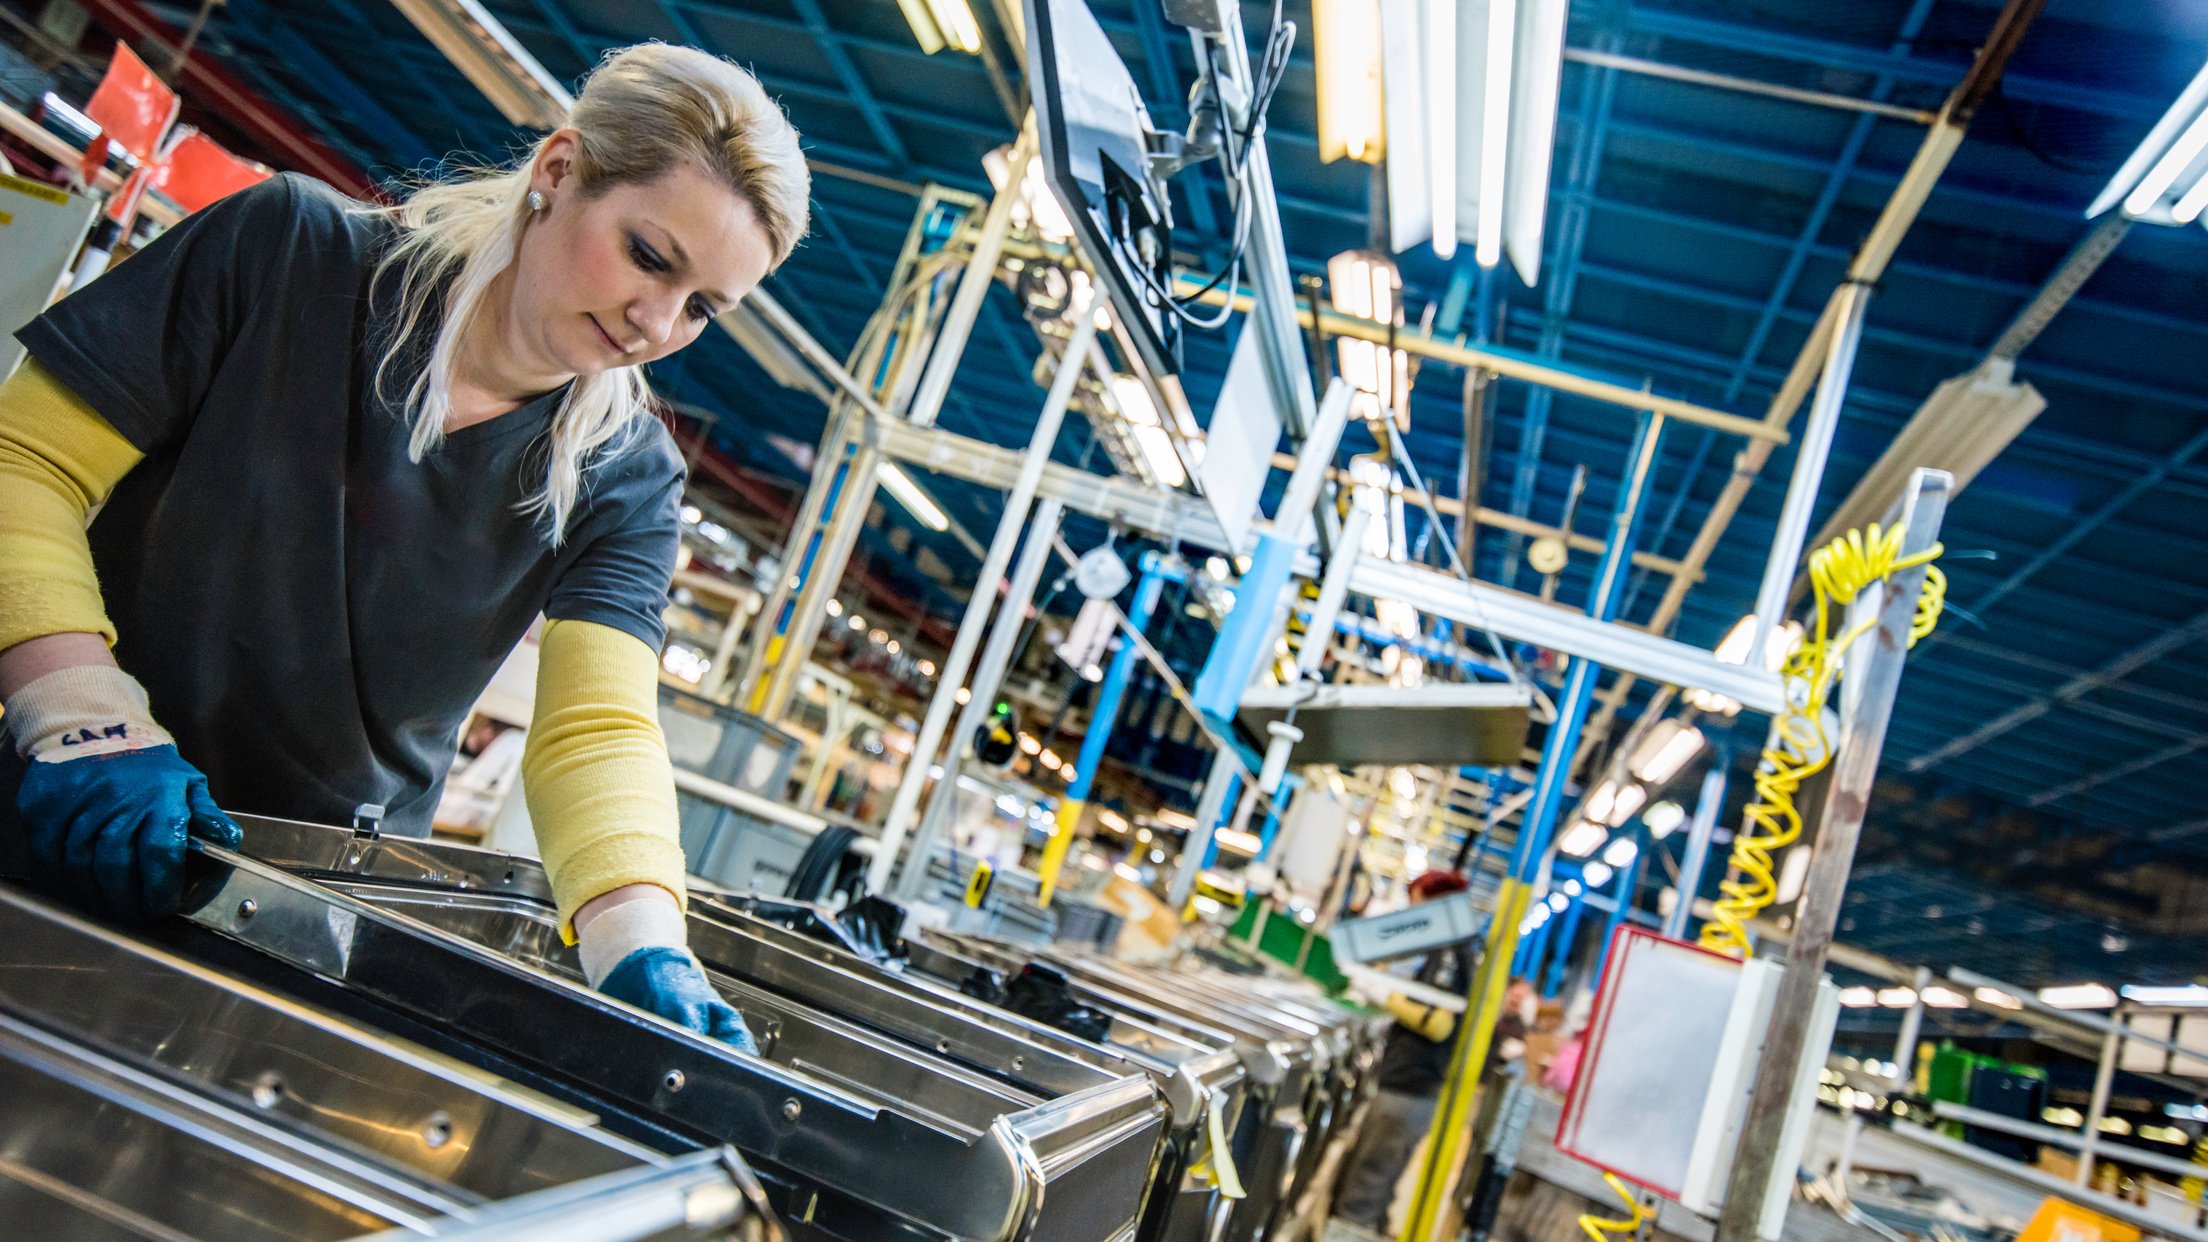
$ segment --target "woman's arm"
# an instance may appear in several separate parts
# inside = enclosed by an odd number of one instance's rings
[[[115,664],[108,649],[115,636],[101,599],[85,529],[89,514],[143,455],[35,360],[29,360],[0,386],[0,701],[46,674],[70,667]]]
[[[684,859],[679,843],[672,767],[658,721],[656,656],[649,646],[626,632],[590,621],[551,621],[540,642],[536,701],[522,765],[522,781],[540,850],[552,880],[563,932],[570,940],[602,910],[642,895],[665,898],[677,921],[686,896]]]

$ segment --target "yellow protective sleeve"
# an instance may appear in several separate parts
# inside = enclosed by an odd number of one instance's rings
[[[563,938],[573,944],[572,918],[580,906],[613,889],[637,883],[659,884],[686,907],[685,860],[679,841],[673,771],[657,716],[658,659],[648,645],[624,631],[592,622],[552,620],[540,640],[535,704],[520,773],[540,852],[552,882]]]
[[[86,534],[87,515],[142,458],[142,454],[96,412],[33,359],[0,384],[0,650],[50,634],[80,632],[99,634],[112,646],[117,636],[102,601]]]
[[[1401,995],[1392,995],[1385,1001],[1385,1008],[1398,1023],[1428,1041],[1438,1043],[1450,1038],[1455,1029],[1456,1015],[1447,1010],[1427,1005]]]

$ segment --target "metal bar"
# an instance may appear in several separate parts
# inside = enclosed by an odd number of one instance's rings
[[[969,687],[970,694],[951,733],[949,752],[942,758],[942,775],[936,778],[931,797],[912,842],[910,863],[899,872],[896,888],[899,900],[909,902],[922,895],[928,875],[928,864],[946,822],[956,813],[956,786],[970,741],[988,716],[1025,625],[1025,614],[1051,555],[1064,506],[1046,498],[1036,505],[1003,601],[996,613]],[[922,762],[916,751],[913,762]]]
[[[1924,572],[1920,566],[1888,579],[1876,628],[1852,654],[1850,673],[1856,692],[1842,725],[1831,784],[1824,803],[1803,896],[1797,908],[1792,938],[1730,1174],[1716,1242],[1755,1242],[1760,1216],[1774,1178],[1794,1172],[1775,1167],[1792,1097],[1855,850],[1898,688]],[[1903,556],[1916,555],[1936,542],[1951,484],[1944,472],[1919,471],[1901,515]]]
[[[1186,907],[1193,893],[1196,879],[1202,869],[1224,807],[1228,787],[1240,770],[1239,761],[1230,749],[1223,747],[1216,751],[1206,776],[1195,814],[1196,823],[1184,843],[1167,899],[1168,908],[1177,913]]]
[[[1532,798],[1514,843],[1510,867],[1491,914],[1488,939],[1468,995],[1478,1003],[1460,1023],[1447,1078],[1429,1132],[1428,1155],[1420,1173],[1418,1190],[1400,1238],[1404,1242],[1432,1242],[1457,1174],[1457,1158],[1468,1135],[1472,1100],[1490,1049],[1511,962],[1517,957],[1519,927],[1546,863],[1554,827],[1567,796],[1566,786],[1600,665],[1582,656],[1573,660],[1544,747]],[[1606,629],[1623,591],[1630,549],[1636,537],[1645,492],[1660,448],[1661,418],[1644,413],[1629,454],[1631,465],[1612,519],[1612,538],[1598,569],[1588,604],[1589,619]]]
[[[1028,163],[1033,157],[1035,140],[1032,122],[1024,126],[1009,155],[1005,187],[993,196],[944,321],[936,335],[926,367],[906,413],[913,425],[926,427],[934,425],[984,301],[996,275]]]
[[[1052,450],[1097,329],[1093,293],[1075,297],[1072,333],[1035,426],[1021,474],[1012,487],[953,644],[942,665],[940,677],[884,825],[881,846],[868,872],[868,890],[879,893],[887,887],[898,851],[911,828],[923,785],[955,708],[955,692],[963,684],[993,602],[1033,501],[1045,461]],[[924,872],[926,860],[915,858],[914,866]]]
[[[2121,212],[2108,215],[2074,247],[1988,351],[1989,357],[2014,359],[2021,354],[2112,254],[2129,232],[2134,218]]]
[[[1785,86],[1778,84],[1574,47],[1565,49],[1564,59],[1663,79],[1708,86],[1825,107],[1860,112],[1927,125],[1935,121],[1937,114],[1930,110],[1914,109],[1877,100]]]
[[[456,1242],[622,1242],[695,1233],[699,1238],[748,1218],[757,1229],[764,1210],[755,1215],[756,1186],[737,1174],[732,1149],[722,1148],[679,1156],[666,1165],[626,1170],[473,1208],[464,1213],[426,1222],[422,1228],[397,1228],[363,1236],[358,1242],[418,1242],[424,1236]],[[727,1236],[755,1236],[741,1229]]]
[[[2042,1143],[2073,1149],[2079,1149],[2084,1141],[2082,1134],[2068,1129],[2029,1122],[1948,1101],[1932,1102],[1932,1111],[1936,1116],[1983,1128],[2033,1139]],[[2134,1147],[2123,1147],[2121,1160],[2185,1177],[2198,1177],[2203,1169],[2199,1164]]]
[[[2106,1115],[2118,1054],[2123,1042],[2123,1019],[2120,1014],[2115,1020],[2115,1026],[2104,1036],[2088,1110],[2085,1118],[2074,1180],[2078,1186],[2090,1186],[2098,1146],[2100,1123]]]
[[[1895,1138],[1967,1162],[2105,1216],[2134,1224],[2159,1235],[2194,1242],[2208,1242],[2208,1231],[2177,1224],[2150,1215],[2146,1209],[2116,1197],[2080,1188],[2054,1175],[1924,1128],[1911,1125],[1895,1125],[1888,1132]]]
[[[1817,391],[1797,448],[1797,456],[1754,608],[1759,626],[1747,663],[1763,665],[1764,644],[1784,620],[1790,588],[1796,576],[1822,478],[1841,413],[1860,338],[1871,291],[1867,285],[1847,284],[1838,292],[1837,329],[1831,333]]]
[[[1932,971],[1920,966],[1910,984],[1916,999],[1905,1013],[1896,1041],[1893,1063],[1896,1068],[1891,1078],[1897,1090],[1911,1079],[1915,1053],[1927,1007],[1923,996],[1932,979]]]
[[[1704,776],[1685,848],[1672,911],[1665,918],[1662,934],[1677,939],[1685,938],[1689,921],[1692,917],[1716,824],[1722,808],[1726,790],[1730,757],[1729,752],[1722,752]]]

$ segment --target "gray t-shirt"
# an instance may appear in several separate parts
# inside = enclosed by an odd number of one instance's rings
[[[377,360],[388,350],[423,359],[437,326],[431,314],[407,342],[392,341],[395,278],[370,286],[375,262],[396,227],[313,180],[286,174],[205,209],[20,331],[28,351],[146,455],[111,495],[88,532],[104,598],[119,634],[118,662],[147,686],[153,712],[230,811],[340,823],[362,802],[386,805],[388,829],[426,835],[463,717],[537,614],[607,624],[660,648],[664,605],[676,557],[684,466],[665,427],[654,421],[590,464],[566,540],[555,550],[544,521],[517,510],[543,483],[548,426],[565,389],[453,434],[420,463],[408,461],[405,413],[371,388]]]

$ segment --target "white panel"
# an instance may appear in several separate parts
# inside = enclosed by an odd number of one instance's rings
[[[1428,178],[1422,56],[1421,0],[1381,0],[1384,122],[1389,155],[1385,163],[1387,182],[1389,246],[1397,254],[1432,238],[1432,222]]]
[[[1350,811],[1328,791],[1309,788],[1292,800],[1281,827],[1275,853],[1281,877],[1305,892],[1324,893],[1332,881],[1343,850],[1351,840],[1348,830]]]
[[[1520,0],[1507,178],[1509,191],[1504,223],[1505,252],[1527,286],[1535,286],[1539,274],[1551,173],[1568,0]]]
[[[21,361],[26,352],[13,335],[48,306],[59,282],[83,240],[99,205],[93,199],[64,193],[40,184],[0,175],[0,379],[7,377]]]
[[[1237,343],[1208,428],[1203,457],[1196,471],[1201,489],[1226,535],[1230,551],[1245,552],[1249,547],[1248,531],[1283,430],[1257,348],[1257,332],[1246,324]]]
[[[1585,1058],[1558,1132],[1558,1149],[1676,1198],[1685,1182],[1704,1108],[1726,1047],[1724,1038],[1741,976],[1740,962],[1632,928],[1617,938],[1591,1025]]]

